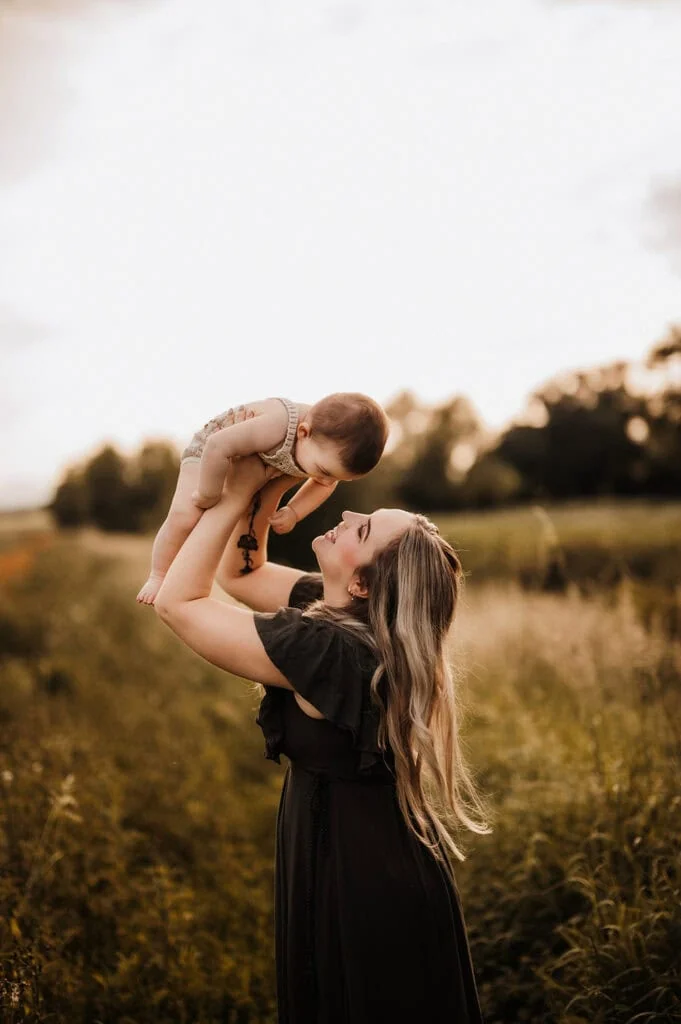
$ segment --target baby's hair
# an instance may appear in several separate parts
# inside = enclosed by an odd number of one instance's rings
[[[345,468],[350,474],[363,475],[373,469],[380,459],[388,437],[389,427],[388,418],[379,404],[369,397],[360,393],[333,393],[315,403],[309,411],[310,437],[318,436],[331,441],[338,446],[339,454]]]

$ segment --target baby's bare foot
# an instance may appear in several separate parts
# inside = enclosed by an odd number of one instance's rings
[[[138,603],[153,605],[158,592],[164,579],[164,575],[151,574],[139,592],[136,599]]]

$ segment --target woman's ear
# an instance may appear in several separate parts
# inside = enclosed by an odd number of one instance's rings
[[[368,589],[365,583],[360,580],[359,575],[355,572],[348,585],[348,592],[352,597],[361,598],[368,598]]]

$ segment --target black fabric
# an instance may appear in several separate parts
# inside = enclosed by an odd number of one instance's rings
[[[367,647],[334,624],[305,617],[302,609],[322,595],[321,576],[307,573],[294,584],[287,608],[255,615],[256,628],[270,659],[290,681],[295,690],[326,716],[316,720],[300,710],[292,690],[267,686],[257,719],[265,737],[265,755],[279,762],[281,752],[288,758],[277,819],[275,867],[275,905],[278,1024],[406,1024],[434,1020],[458,1024],[481,1024],[481,1016],[459,894],[434,857],[407,828],[397,801],[392,751],[381,752],[377,744],[378,712],[372,705],[369,686],[377,663]]]
[[[337,727],[349,731],[358,754],[357,771],[368,772],[382,760],[378,739],[379,712],[371,699],[369,689],[376,662],[372,652],[337,625],[318,619],[305,618],[302,609],[322,596],[321,575],[307,573],[294,585],[289,600],[294,603],[273,613],[255,613],[256,628],[269,657],[298,693]],[[266,695],[262,702],[257,722],[263,730],[266,741],[266,756],[280,763],[283,738],[282,716],[287,692],[280,687],[266,687]]]

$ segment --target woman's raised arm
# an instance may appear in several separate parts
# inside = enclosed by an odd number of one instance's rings
[[[291,588],[304,571],[266,561],[269,518],[276,510],[283,494],[298,482],[297,478],[284,476],[274,478],[256,495],[234,530],[226,546],[216,574],[216,580],[226,593],[257,611],[269,612],[287,604]],[[234,472],[239,473],[239,466],[235,465]]]
[[[255,455],[240,461],[239,473],[229,474],[228,489],[217,505],[205,512],[186,540],[172,563],[157,595],[154,606],[159,617],[193,650],[208,661],[229,672],[261,683],[293,689],[291,685],[268,657],[255,626],[253,613],[214,599],[209,596],[218,565],[226,544],[249,504],[255,487],[264,484],[267,478],[265,466]]]

